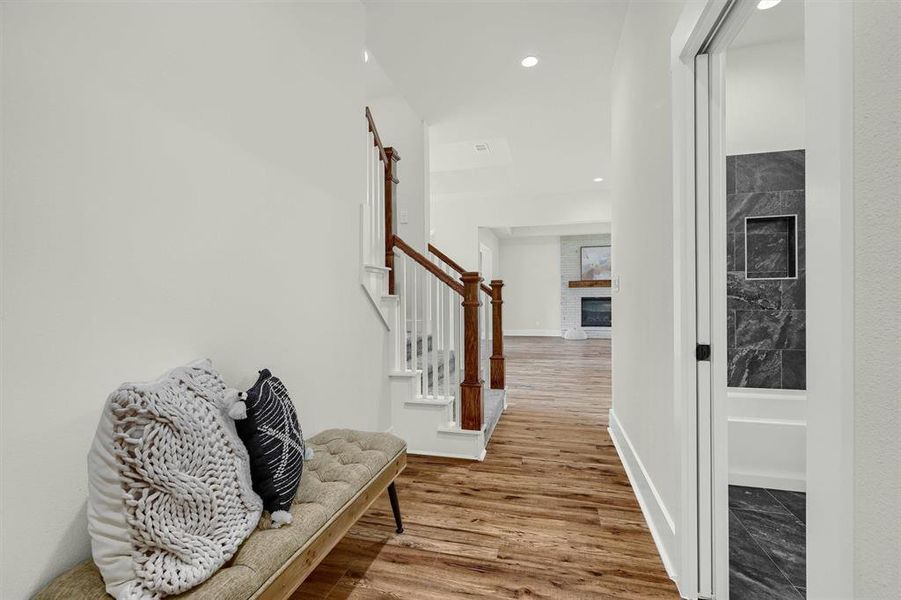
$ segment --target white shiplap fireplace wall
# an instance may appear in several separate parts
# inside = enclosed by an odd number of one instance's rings
[[[594,246],[611,245],[611,234],[595,234],[593,235],[561,236],[560,240],[561,282],[561,333],[568,329],[581,326],[581,298],[586,297],[611,297],[611,288],[570,288],[568,282],[581,279],[581,246]],[[608,327],[583,327],[589,338],[609,338],[612,329]]]

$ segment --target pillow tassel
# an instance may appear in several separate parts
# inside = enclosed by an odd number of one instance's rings
[[[279,510],[271,513],[271,528],[275,529],[287,524],[291,524],[293,518],[290,512],[283,510]]]
[[[227,409],[228,415],[235,420],[242,420],[247,418],[247,409],[245,401],[247,397],[246,393],[233,388],[230,388],[225,391],[225,404],[228,408]]]

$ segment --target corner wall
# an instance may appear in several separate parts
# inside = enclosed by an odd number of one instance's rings
[[[359,205],[362,200],[363,10],[359,4],[249,3],[3,3],[0,9],[2,56],[2,406],[0,456],[3,477],[0,597],[11,600],[29,597],[53,576],[90,555],[85,515],[86,487],[85,459],[106,397],[120,382],[151,379],[172,367],[199,357],[210,357],[232,386],[249,385],[260,367],[269,367],[287,383],[307,436],[332,426],[379,430],[379,409],[386,397],[385,330],[359,285]]]
[[[674,218],[673,213],[672,109],[670,63],[670,37],[683,6],[682,2],[662,3],[630,2],[613,73],[613,108],[612,117],[613,153],[612,262],[621,287],[614,294],[613,343],[613,407],[611,415],[611,431],[633,482],[668,572],[677,579],[680,550],[676,520],[681,517],[680,452],[681,443],[674,394],[674,292],[672,259]]]
[[[901,586],[901,416],[901,316],[897,304],[901,291],[901,246],[898,235],[901,225],[901,56],[901,4],[889,2],[855,2],[854,7],[854,241],[854,527],[854,590],[856,598],[895,598]]]
[[[500,244],[500,266],[504,281],[503,297],[504,303],[504,330],[506,335],[547,336],[560,336],[560,297],[559,293],[560,271],[560,238],[555,236],[503,239]]]

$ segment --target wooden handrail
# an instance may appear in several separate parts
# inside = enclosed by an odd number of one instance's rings
[[[428,250],[442,261],[454,270],[461,275],[465,272],[465,269],[432,244],[430,243],[428,246]]]
[[[398,235],[393,235],[391,241],[394,247],[398,248],[441,281],[447,285],[461,296],[464,296],[464,286],[459,282],[443,271],[435,264],[404,241]]]
[[[399,183],[396,164],[401,158],[394,148],[384,146],[382,142],[369,107],[365,107],[365,114],[368,124],[368,129],[372,133],[375,146],[378,150],[380,159],[384,166],[384,210],[385,246],[385,265],[388,269],[388,282],[389,294],[395,294],[395,276],[393,251],[394,219],[395,185]]]
[[[430,242],[427,249],[439,259],[450,267],[460,275],[466,272],[465,269],[444,253],[432,244]],[[486,294],[490,296],[492,295],[492,288],[484,283],[480,283],[480,289]]]
[[[365,115],[367,119],[369,131],[374,135],[375,145],[378,148],[382,162],[388,165],[389,161],[384,147],[382,143],[369,107],[365,107]]]

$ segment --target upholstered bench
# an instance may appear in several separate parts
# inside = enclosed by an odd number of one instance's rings
[[[403,531],[394,483],[395,479],[406,465],[406,446],[404,441],[390,434],[335,429],[325,431],[307,440],[307,447],[314,450],[313,458],[306,462],[296,498],[291,509],[293,520],[292,525],[269,530],[264,522],[244,542],[232,559],[211,578],[186,593],[169,598],[197,600],[280,600],[288,598],[384,490],[388,490],[398,533]],[[93,561],[86,561],[58,577],[36,596],[36,600],[109,600],[102,578]]]

